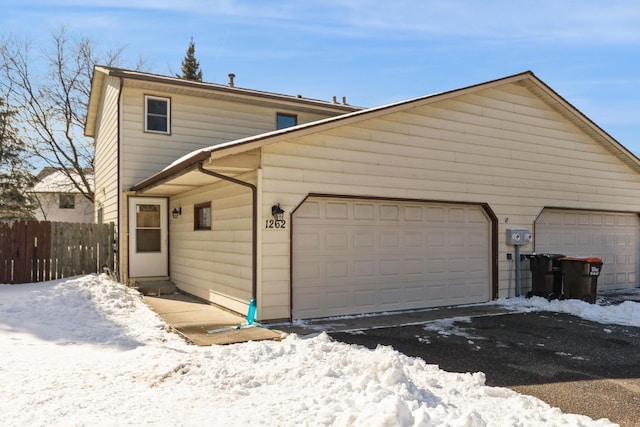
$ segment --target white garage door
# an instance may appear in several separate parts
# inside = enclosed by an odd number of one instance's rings
[[[307,200],[293,215],[292,265],[292,313],[294,318],[309,318],[441,306],[489,301],[491,288],[490,237],[490,221],[482,208],[475,206],[314,197]]]
[[[574,256],[595,256],[601,258],[604,263],[601,275],[598,279],[598,290],[605,290],[638,287],[638,267],[640,252],[640,223],[636,214],[614,213],[605,212],[544,209],[535,224],[535,248],[537,252],[557,253]]]

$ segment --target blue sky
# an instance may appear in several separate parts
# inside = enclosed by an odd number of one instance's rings
[[[230,72],[236,73],[236,86],[327,100],[345,97],[350,104],[370,107],[470,85],[530,70],[635,154],[640,157],[640,1],[510,0],[285,0],[281,1],[261,0],[85,0],[1,0],[0,34],[27,37],[37,46],[50,41],[50,34],[64,24],[72,34],[91,37],[102,49],[124,48],[123,68],[134,68],[139,58],[144,59],[145,71],[170,75],[178,73],[189,41],[193,37],[205,82],[226,83]]]

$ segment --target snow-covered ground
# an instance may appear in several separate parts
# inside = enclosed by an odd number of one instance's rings
[[[161,319],[146,306],[138,293],[103,276],[90,275],[60,281],[25,285],[0,285],[0,426],[166,425],[170,426],[241,425],[296,426],[312,425],[365,426],[424,426],[439,425],[462,426],[525,426],[538,425],[597,426],[614,425],[607,420],[593,420],[582,415],[566,414],[535,398],[506,389],[486,386],[483,373],[448,373],[419,359],[405,356],[388,347],[372,350],[333,341],[325,334],[304,338],[292,335],[280,342],[254,342],[225,346],[201,347],[190,345],[168,331]],[[569,312],[598,322],[640,326],[640,304],[628,301],[618,306],[596,306],[577,301],[548,302],[542,298],[501,300],[496,302],[514,310],[551,310]]]

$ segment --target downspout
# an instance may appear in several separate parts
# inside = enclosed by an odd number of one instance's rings
[[[116,138],[117,150],[117,176],[116,183],[117,187],[116,191],[117,213],[117,227],[115,264],[114,269],[118,278],[123,279],[121,275],[122,273],[120,266],[121,256],[121,250],[120,240],[122,236],[121,205],[121,123],[121,111],[124,88],[124,78],[120,76],[119,80],[120,84],[117,102],[117,123],[118,121]],[[127,280],[128,282],[129,270],[127,265]],[[127,250],[131,250],[130,249],[127,245]]]
[[[250,183],[246,182],[212,171],[208,170],[203,167],[203,163],[202,161],[198,163],[198,169],[201,173],[215,177],[220,179],[226,181],[249,188],[252,193],[252,297],[257,301],[257,226],[258,228],[257,221],[258,206],[257,197],[257,187]]]

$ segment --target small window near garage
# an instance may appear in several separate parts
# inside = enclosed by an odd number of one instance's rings
[[[75,207],[75,195],[73,194],[60,194],[59,197],[59,208],[62,209],[74,209]]]
[[[297,124],[297,116],[295,115],[281,113],[277,113],[276,120],[276,125],[278,130],[294,126],[298,125]]]
[[[199,204],[194,206],[194,230],[211,230],[211,202]]]
[[[170,134],[170,99],[152,96],[145,96],[145,132],[152,132]]]

